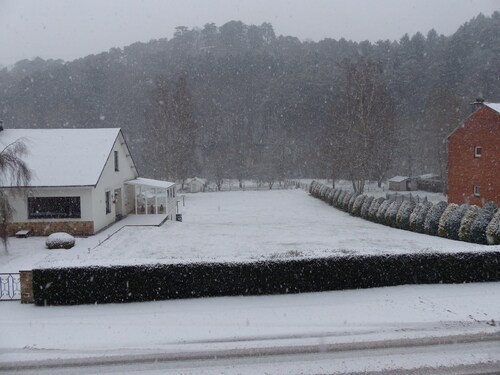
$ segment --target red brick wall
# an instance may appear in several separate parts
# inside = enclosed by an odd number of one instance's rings
[[[9,236],[14,236],[17,231],[30,229],[33,233],[32,234],[36,236],[47,236],[56,232],[65,232],[77,236],[85,236],[94,234],[94,223],[91,221],[81,221],[59,222],[54,222],[21,222],[8,224],[8,232]]]
[[[465,203],[475,204],[480,206],[489,201],[494,201],[500,205],[500,114],[484,105],[474,113],[464,122],[463,126],[457,129],[448,140],[448,202],[460,204]],[[479,159],[474,156],[475,146],[481,146],[482,154]],[[474,196],[474,186],[480,186],[480,197]]]

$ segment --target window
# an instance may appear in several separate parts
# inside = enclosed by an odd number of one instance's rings
[[[119,162],[118,151],[114,151],[114,169],[115,171],[119,171]]]
[[[109,191],[105,192],[105,198],[106,214],[112,213],[111,212],[111,193],[112,192]]]
[[[476,158],[480,158],[482,153],[482,147],[480,146],[476,146],[474,151],[474,155]]]
[[[474,196],[475,196],[479,197],[480,195],[480,186],[474,186]]]
[[[30,219],[75,218],[81,218],[81,210],[80,197],[28,197],[28,218]]]

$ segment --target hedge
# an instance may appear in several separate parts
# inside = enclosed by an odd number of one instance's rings
[[[497,205],[493,202],[487,202],[480,210],[477,216],[473,222],[471,226],[471,233],[470,231],[471,242],[481,244],[487,244],[486,229],[489,223],[493,218],[495,214],[497,209]]]
[[[361,217],[368,220],[369,218],[369,210],[373,201],[374,201],[374,197],[373,196],[369,196],[367,197],[366,197],[361,208]]]
[[[450,228],[449,222],[450,218],[454,211],[458,209],[459,205],[452,203],[447,206],[440,218],[438,228],[438,233],[437,231],[438,236],[446,238],[450,238],[450,234],[448,232],[448,228]]]
[[[387,210],[392,202],[393,201],[387,200],[386,200],[381,203],[377,212],[376,219],[377,222],[381,224],[385,224],[385,215]]]
[[[461,223],[459,231],[459,239],[462,241],[470,242],[471,238],[470,231],[471,233],[471,226],[478,214],[480,209],[477,205],[472,205],[466,212],[463,217]]]
[[[247,263],[205,263],[74,268],[33,269],[33,288],[35,304],[40,306],[132,302],[204,297],[276,294],[281,294],[379,287],[409,284],[431,284],[500,281],[500,252],[482,252],[478,253],[459,253],[437,254],[428,253],[387,255],[361,255],[311,259],[278,260]]]
[[[491,245],[496,245],[500,244],[500,210],[497,210],[497,211],[493,218],[488,225],[486,229],[486,234],[488,242]]]
[[[368,218],[372,221],[377,222],[377,213],[380,206],[385,200],[385,198],[381,197],[380,198],[374,199],[369,209]]]
[[[424,226],[424,230],[426,234],[433,235],[437,235],[439,225],[439,221],[443,213],[448,206],[447,202],[441,201],[431,206],[429,211],[425,219]]]
[[[404,201],[401,205],[398,211],[396,218],[396,227],[401,229],[408,230],[410,229],[410,216],[417,204],[413,201]]]
[[[470,207],[470,204],[465,203],[460,205],[456,210],[452,212],[448,220],[447,226],[447,230],[448,238],[456,240],[459,240],[459,234],[461,222],[465,214]]]
[[[361,194],[356,197],[352,206],[352,209],[350,210],[350,214],[354,216],[361,216],[361,209],[366,198],[367,198],[366,195]]]
[[[402,201],[398,201],[396,200],[391,203],[388,208],[385,215],[385,224],[392,227],[395,227],[396,225],[397,214],[401,205],[402,205]]]

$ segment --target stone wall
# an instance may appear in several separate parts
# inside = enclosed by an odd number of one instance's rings
[[[91,221],[70,221],[66,222],[62,221],[48,221],[46,222],[39,221],[35,222],[26,222],[10,223],[8,226],[8,232],[9,236],[14,236],[17,231],[22,230],[31,230],[33,236],[47,236],[56,232],[65,232],[75,236],[86,236],[94,234],[94,223]]]

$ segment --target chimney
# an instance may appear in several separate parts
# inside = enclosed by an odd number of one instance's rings
[[[472,111],[474,112],[483,106],[485,100],[482,98],[477,98],[475,101],[475,102],[470,103],[471,107],[472,107]]]

